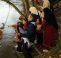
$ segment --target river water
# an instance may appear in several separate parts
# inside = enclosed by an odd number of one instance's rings
[[[0,1],[0,24],[0,28],[2,25],[1,24],[4,23],[5,23],[5,28],[1,31],[3,31],[4,35],[2,39],[1,41],[0,39],[0,58],[17,58],[15,54],[15,50],[13,49],[14,45],[14,42],[13,42],[15,39],[15,30],[11,27],[7,27],[13,24],[16,24],[18,21],[18,19],[20,15],[18,13],[13,7],[2,1]]]

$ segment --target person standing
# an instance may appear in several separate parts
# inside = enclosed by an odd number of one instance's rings
[[[56,42],[56,41],[58,38],[58,25],[56,19],[56,18],[50,9],[46,8],[42,11],[44,11],[44,15],[43,24],[44,31],[43,36],[44,40],[43,44],[44,48],[50,49],[51,48],[55,46]]]

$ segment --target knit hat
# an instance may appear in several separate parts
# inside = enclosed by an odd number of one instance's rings
[[[36,8],[34,7],[30,7],[29,10],[32,14],[38,15],[38,12]]]

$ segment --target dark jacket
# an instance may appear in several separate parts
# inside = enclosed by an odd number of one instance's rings
[[[29,22],[27,27],[25,31],[27,31],[21,35],[23,36],[21,37],[27,37],[28,38],[30,42],[34,42],[35,36],[36,32],[35,34],[36,30],[35,31],[36,27],[35,29],[35,23],[33,22]]]

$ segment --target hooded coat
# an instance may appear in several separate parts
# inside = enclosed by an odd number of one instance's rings
[[[44,11],[44,16],[43,25],[44,31],[43,36],[44,40],[43,44],[45,49],[46,48],[49,49],[56,45],[56,41],[58,38],[58,25],[56,19],[54,15],[50,10],[51,9],[45,8]]]

